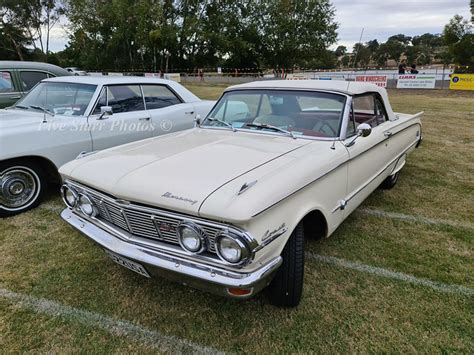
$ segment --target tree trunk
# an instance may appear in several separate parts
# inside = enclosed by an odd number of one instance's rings
[[[14,39],[10,34],[7,34],[7,35],[10,39],[13,45],[14,46],[18,56],[21,61],[23,61],[24,60],[22,52],[20,47]]]
[[[48,62],[49,48],[50,30],[50,11],[48,8],[47,13],[47,18],[46,23],[47,29],[46,46],[46,62]]]

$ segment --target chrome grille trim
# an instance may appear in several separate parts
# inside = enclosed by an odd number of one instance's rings
[[[149,207],[143,207],[132,203],[126,204],[102,193],[74,182],[68,181],[67,183],[72,185],[80,191],[86,192],[98,208],[99,213],[96,218],[112,225],[132,235],[152,241],[163,242],[176,245],[179,245],[176,229],[179,223],[183,221],[191,221],[197,224],[204,230],[208,237],[209,241],[209,246],[208,251],[217,256],[214,242],[217,235],[222,231],[233,231],[241,234],[245,234],[245,232],[230,225],[216,223],[201,219]]]

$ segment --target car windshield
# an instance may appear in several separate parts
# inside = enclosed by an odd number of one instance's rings
[[[72,83],[48,82],[41,82],[36,86],[22,99],[13,107],[24,109],[39,110],[42,108],[54,114],[70,116],[80,116],[84,114],[96,89],[96,85]]]
[[[287,90],[239,90],[225,93],[204,121],[202,126],[265,131],[271,131],[279,134],[291,136],[324,137],[338,137],[340,129],[346,97],[343,95],[323,92]]]

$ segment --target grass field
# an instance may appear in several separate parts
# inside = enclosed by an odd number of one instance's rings
[[[474,94],[442,91],[390,91],[390,98],[395,111],[411,113],[424,111],[424,143],[409,158],[397,186],[389,191],[376,191],[329,239],[306,241],[307,257],[303,301],[297,309],[285,310],[271,307],[263,294],[249,301],[239,302],[218,297],[159,279],[149,280],[117,266],[98,248],[60,220],[58,213],[63,207],[56,193],[40,207],[21,216],[0,220],[0,352],[140,352],[171,351],[198,352],[202,351],[249,352],[454,352],[473,353],[474,347],[474,162]],[[192,91],[204,98],[218,98],[224,87],[189,85]]]

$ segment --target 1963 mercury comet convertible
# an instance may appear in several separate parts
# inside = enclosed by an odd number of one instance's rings
[[[228,88],[206,118],[197,122],[197,128],[110,149],[68,163],[59,170],[65,182],[61,189],[67,207],[61,214],[62,218],[101,246],[114,261],[146,277],[161,275],[176,281],[219,294],[239,298],[248,298],[268,286],[270,300],[278,306],[296,306],[300,302],[303,285],[304,260],[303,237],[328,237],[355,208],[377,187],[390,188],[394,186],[408,154],[422,141],[420,115],[397,114],[392,111],[385,89],[370,84],[349,82],[303,81],[261,81]]]

